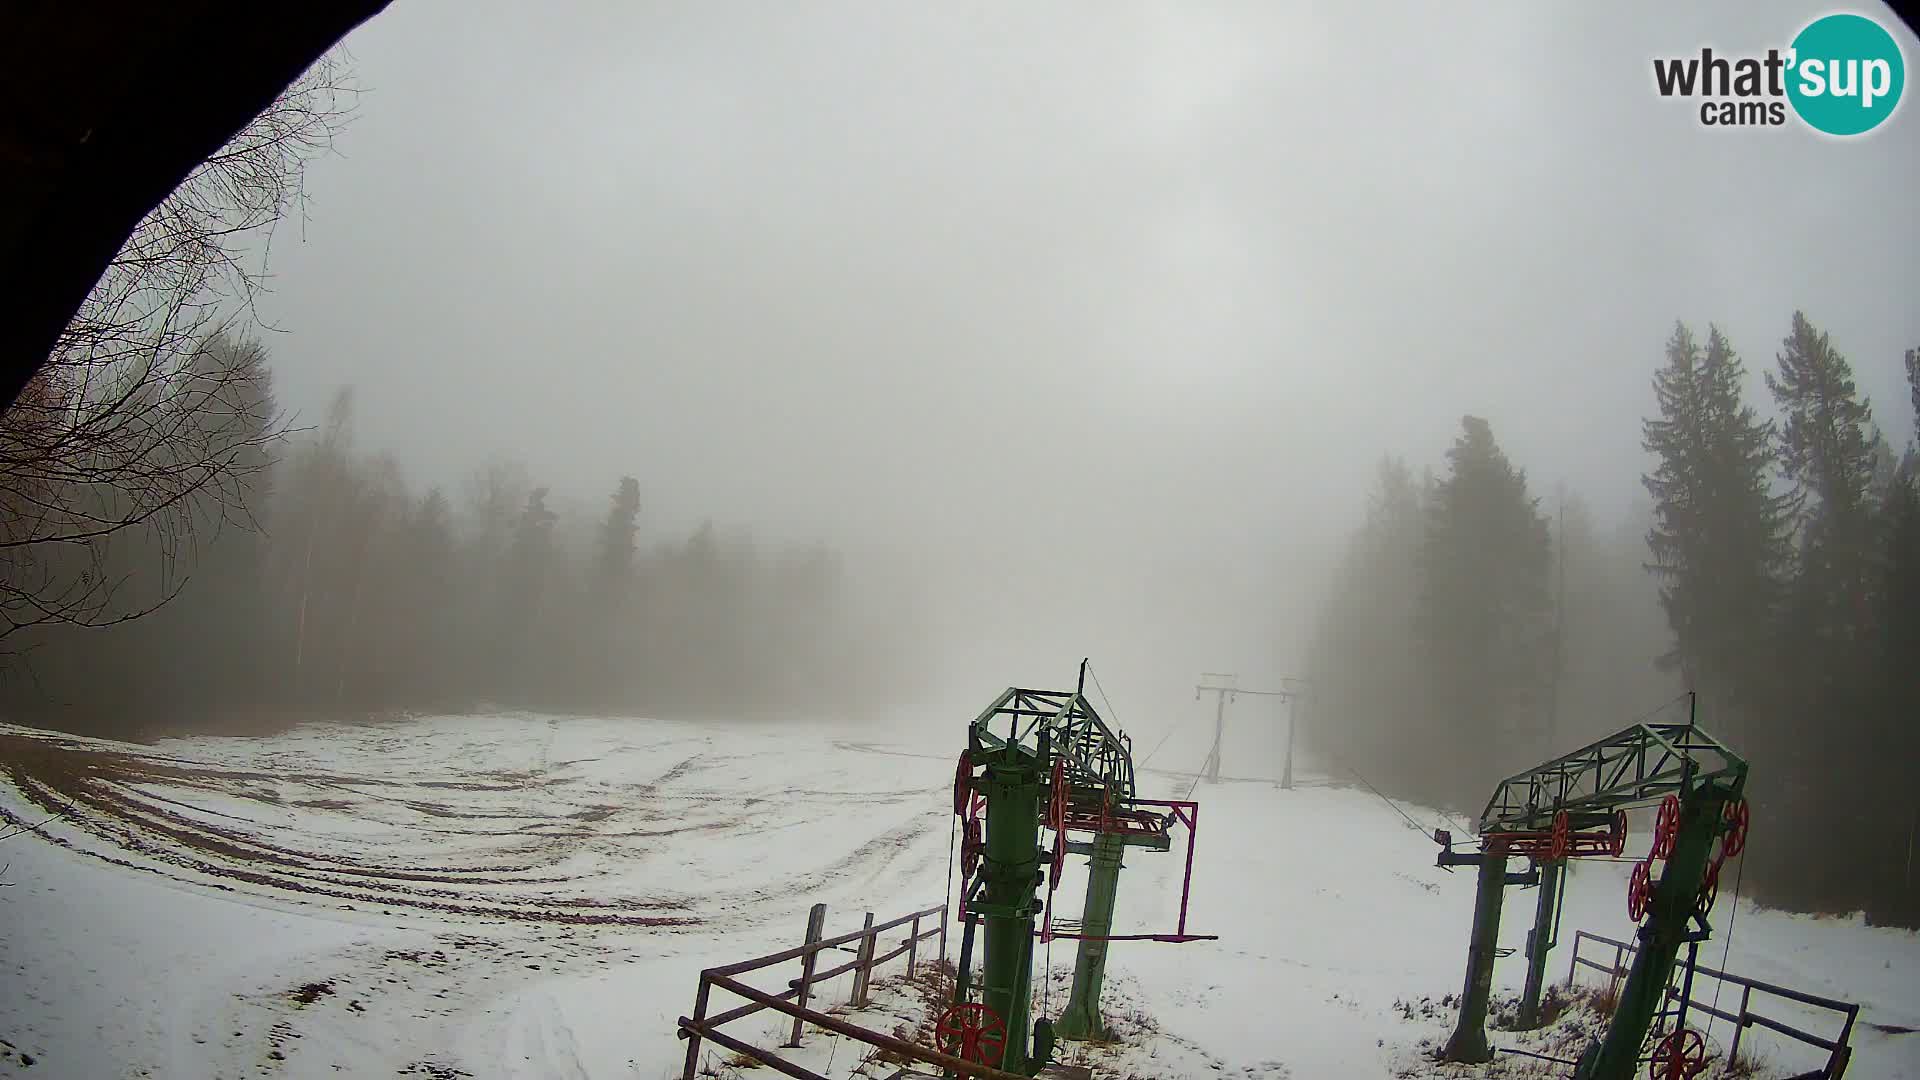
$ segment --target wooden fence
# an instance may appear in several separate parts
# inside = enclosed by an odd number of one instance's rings
[[[1828,1052],[1827,1062],[1817,1070],[1797,1076],[1793,1080],[1840,1080],[1852,1055],[1849,1041],[1860,1005],[1811,994],[1697,965],[1694,972],[1742,988],[1736,1012],[1722,1011],[1713,1004],[1688,998],[1684,1006],[1733,1023],[1735,1031],[1728,1053],[1729,1060],[1737,1054],[1746,1028],[1759,1026]],[[1608,975],[1613,993],[1628,973],[1628,962],[1638,946],[1585,931],[1576,931],[1566,982],[1571,986],[1577,967],[1588,967]],[[1840,1028],[1835,1038],[1825,1038],[1751,1010],[1755,992],[1800,1003],[1841,1014]],[[1583,941],[1613,948],[1610,965],[1580,955]],[[1678,1002],[1683,991],[1669,985],[1666,992],[1668,1001]]]
[[[807,1006],[814,986],[851,972],[854,976],[849,1003],[857,1007],[867,1005],[873,971],[904,954],[909,977],[917,967],[920,943],[938,938],[938,960],[945,961],[947,950],[947,905],[920,910],[877,924],[868,912],[862,929],[830,938],[822,938],[826,907],[816,903],[810,912],[804,944],[775,953],[702,971],[691,1016],[678,1018],[678,1036],[688,1041],[683,1080],[695,1080],[703,1041],[731,1050],[797,1080],[828,1080],[820,1075],[781,1057],[775,1049],[763,1048],[719,1030],[722,1026],[768,1009],[792,1018],[791,1036],[783,1049],[800,1047],[805,1025],[813,1025],[914,1062],[936,1066],[949,1074],[984,1080],[1024,1080],[1028,1078],[958,1058],[856,1025]],[[739,975],[797,961],[801,970],[782,993],[770,993],[740,981]],[[822,951],[846,949],[850,944],[855,958],[823,971],[816,964]],[[743,1004],[709,1016],[712,991],[717,988],[744,1000]],[[886,953],[878,953],[881,935],[906,926],[905,940]],[[934,921],[932,929],[922,930],[923,921]],[[893,1075],[906,1076],[908,1066]]]

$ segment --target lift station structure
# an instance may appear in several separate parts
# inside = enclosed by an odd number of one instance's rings
[[[1146,799],[1138,795],[1131,740],[1112,729],[1084,697],[1086,661],[1071,692],[1008,688],[973,721],[956,769],[953,810],[960,819],[960,914],[963,924],[953,1002],[935,1024],[941,1048],[956,1057],[1032,1076],[1048,1063],[1056,1038],[1089,1039],[1105,1035],[1099,1009],[1108,945],[1118,940],[1181,942],[1215,939],[1185,930],[1199,805],[1191,801]],[[1170,851],[1174,829],[1184,826],[1188,833],[1178,925],[1173,932],[1114,935],[1112,923],[1125,849]],[[1078,941],[1071,993],[1058,1019],[1030,1017],[1034,945],[1056,938]],[[1089,856],[1090,871],[1082,917],[1076,922],[1055,915],[1052,904],[1070,853]],[[1050,846],[1041,847],[1042,827],[1051,834]]]
[[[1684,944],[1689,950],[1684,972],[1689,985],[1699,944],[1709,937],[1721,866],[1745,847],[1748,816],[1744,793],[1748,764],[1692,721],[1682,724],[1640,724],[1500,782],[1479,818],[1480,851],[1454,852],[1449,834],[1436,830],[1440,866],[1477,865],[1478,885],[1460,1016],[1441,1058],[1453,1062],[1487,1062],[1494,1055],[1485,1030],[1504,887],[1509,884],[1538,884],[1535,924],[1527,940],[1528,971],[1518,1016],[1522,1027],[1536,1027],[1547,953],[1554,943],[1559,881],[1568,858],[1623,856],[1628,808],[1658,804],[1650,853],[1632,871],[1626,903],[1640,943],[1605,1036],[1587,1047],[1575,1067],[1577,1080],[1628,1080],[1644,1062],[1655,1080],[1687,1080],[1707,1067],[1704,1038],[1686,1027],[1686,986],[1669,1026],[1662,1008]],[[1508,874],[1509,857],[1528,857],[1533,868],[1525,874]],[[1646,1058],[1641,1050],[1658,1019],[1664,1032]]]

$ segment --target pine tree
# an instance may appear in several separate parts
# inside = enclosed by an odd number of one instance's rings
[[[423,497],[406,520],[399,564],[403,572],[401,583],[407,602],[405,611],[412,637],[409,651],[414,660],[411,701],[435,705],[443,705],[454,678],[460,628],[456,620],[458,583],[450,502],[440,488],[434,487]]]
[[[1858,396],[1849,362],[1797,311],[1778,360],[1778,374],[1768,372],[1766,381],[1784,417],[1779,439],[1781,471],[1803,500],[1799,597],[1807,630],[1823,641],[1855,644],[1863,638],[1867,581],[1874,561],[1873,480],[1882,441],[1873,426],[1870,404]]]
[[[583,640],[577,652],[579,662],[578,689],[596,703],[611,705],[628,696],[635,687],[633,655],[639,640],[632,625],[636,551],[635,546],[640,498],[638,479],[628,476],[621,478],[599,530],[592,595],[580,621]]]
[[[1648,543],[1673,646],[1661,659],[1665,667],[1679,670],[1687,687],[1699,691],[1713,731],[1738,743],[1755,733],[1755,714],[1773,700],[1770,681],[1782,591],[1790,569],[1793,499],[1771,491],[1775,428],[1743,400],[1744,364],[1717,328],[1711,328],[1704,356],[1686,325],[1677,323],[1653,383],[1660,416],[1643,420],[1643,447],[1659,459],[1654,471],[1641,479],[1656,502]]]
[[[1461,435],[1448,452],[1448,473],[1433,489],[1420,563],[1422,578],[1416,625],[1431,702],[1432,763],[1444,774],[1451,803],[1472,799],[1506,767],[1537,760],[1544,747],[1548,683],[1551,669],[1551,541],[1547,522],[1528,493],[1524,471],[1513,466],[1498,446],[1486,419],[1467,415]]]
[[[1865,778],[1876,775],[1878,724],[1874,717],[1872,593],[1881,552],[1879,518],[1872,485],[1880,446],[1868,403],[1857,395],[1849,362],[1797,311],[1774,373],[1766,378],[1783,416],[1779,440],[1781,472],[1801,501],[1796,572],[1790,589],[1781,668],[1788,681],[1781,698],[1790,722],[1767,747],[1771,760],[1795,761],[1796,783],[1781,796],[1777,815],[1760,805],[1778,840],[1763,852],[1760,878],[1781,883],[1787,901],[1819,910],[1858,910],[1866,898],[1863,864],[1885,842],[1884,799]]]
[[[1914,676],[1915,657],[1920,657],[1920,441],[1910,443],[1885,495],[1882,508],[1884,549],[1873,607],[1878,616],[1875,689],[1878,723],[1874,735],[1879,773],[1875,787],[1889,795],[1882,848],[1892,856],[1867,863],[1879,869],[1865,912],[1874,924],[1920,927],[1920,793],[1902,772],[1920,757],[1920,679]],[[1920,431],[1920,350],[1909,350],[1905,357],[1916,431]]]
[[[1308,676],[1314,688],[1313,722],[1303,727],[1303,738],[1344,768],[1358,769],[1376,781],[1409,791],[1420,789],[1428,777],[1420,753],[1408,753],[1404,718],[1420,707],[1421,695],[1411,633],[1418,592],[1417,560],[1425,528],[1422,485],[1402,459],[1388,458],[1379,463],[1363,526],[1350,539],[1345,558],[1331,585],[1309,660]]]
[[[541,593],[554,554],[553,529],[558,516],[546,506],[548,487],[532,488],[515,523],[512,542],[502,569],[500,612],[496,632],[496,674],[503,679],[502,688],[523,700],[531,688],[534,665],[531,655],[538,638],[534,631],[541,618]]]
[[[621,477],[606,519],[601,528],[599,555],[599,575],[602,586],[620,592],[624,592],[632,574],[635,556],[635,541],[640,500],[638,481],[633,476]]]

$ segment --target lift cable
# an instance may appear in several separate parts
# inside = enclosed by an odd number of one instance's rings
[[[1331,756],[1349,773],[1378,798],[1389,806],[1415,830],[1431,836],[1431,831],[1416,821],[1391,799],[1384,794],[1342,756],[1330,750],[1325,751]],[[1450,816],[1441,811],[1435,811],[1449,823],[1459,825]],[[1460,825],[1463,836],[1472,836],[1472,831]]]
[[[1735,887],[1727,925],[1723,947],[1723,955],[1720,970],[1723,976],[1726,972],[1735,922],[1737,918],[1741,887],[1743,881],[1745,861],[1743,849],[1740,867],[1736,874]],[[1726,982],[1724,977],[1717,980],[1713,1004],[1713,1009],[1717,1012],[1720,997],[1720,993]],[[1713,1015],[1709,1013],[1708,1028],[1710,1032]]]
[[[949,846],[945,886],[943,893],[943,904],[947,909],[942,918],[951,921],[957,918],[958,914],[952,902],[952,897],[954,886],[953,872],[954,864],[955,838],[961,827],[959,815],[955,815],[950,823],[949,834]],[[963,903],[965,898],[963,890],[961,899]]]
[[[1153,749],[1136,767],[1137,771],[1145,771],[1146,766],[1166,743],[1171,736],[1192,722],[1195,714],[1189,716],[1187,720],[1170,727],[1160,740],[1155,745]]]
[[[1087,665],[1087,672],[1101,698],[1107,710],[1107,717],[1117,730],[1119,726],[1117,714],[1089,661]]]
[[[1686,700],[1692,695],[1693,691],[1683,691],[1671,699],[1640,714],[1628,722],[1629,727],[1641,724],[1647,720],[1671,708],[1682,701]]]

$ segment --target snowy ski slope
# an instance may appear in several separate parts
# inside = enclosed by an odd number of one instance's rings
[[[811,903],[828,903],[830,932],[940,901],[949,860],[951,770],[965,718],[949,741],[892,742],[860,730],[496,715],[433,718],[375,727],[309,728],[267,739],[178,739],[149,747],[66,739],[0,726],[0,806],[15,823],[63,818],[1,844],[0,1074],[42,1077],[677,1077],[674,1018],[689,1009],[698,969],[796,943]],[[1419,1046],[1450,1028],[1451,1013],[1425,1007],[1460,987],[1473,877],[1433,867],[1435,812],[1406,807],[1414,825],[1371,793],[1307,771],[1294,792],[1251,779],[1198,787],[1203,809],[1189,928],[1222,935],[1219,943],[1115,945],[1108,1002],[1140,1040],[1112,1060],[1139,1077],[1363,1077],[1486,1074],[1433,1071]],[[1865,1004],[1851,1077],[1919,1077],[1920,1009],[1920,942],[1911,934],[1741,907],[1727,961],[1730,970]],[[1176,917],[1182,850],[1129,854],[1115,932],[1168,930]],[[1585,863],[1573,870],[1563,925],[1625,938],[1624,866]],[[1073,946],[1055,942],[1040,981],[1057,1012]],[[1502,945],[1520,946],[1532,917],[1531,893],[1510,893]],[[1778,1075],[1818,1063],[1809,1050],[1760,1039]],[[1148,771],[1147,795],[1183,794],[1191,777]],[[1517,954],[1499,964],[1498,987],[1517,991],[1525,966]],[[1072,880],[1057,901],[1078,914]],[[1725,937],[1702,952],[1718,966]],[[1549,970],[1565,977],[1564,944]]]

